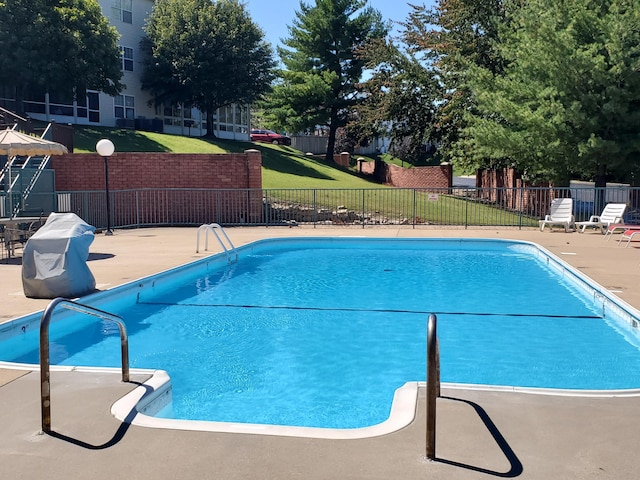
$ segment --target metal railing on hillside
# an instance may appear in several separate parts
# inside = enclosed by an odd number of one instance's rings
[[[569,197],[573,199],[575,221],[588,220],[591,215],[600,214],[606,202],[627,203],[625,222],[640,223],[640,188],[635,187],[550,189],[546,188],[492,188],[455,187],[451,188],[408,189],[394,188],[342,189],[143,189],[110,191],[111,227],[124,228],[151,226],[197,226],[214,223],[226,226],[258,225],[263,226],[293,225],[334,226],[430,226],[463,228],[478,227],[501,227],[522,228],[535,227],[548,212],[551,200],[556,197]],[[105,191],[55,192],[54,211],[73,212],[98,229],[107,226]],[[48,202],[38,202],[37,193],[32,193],[30,201],[35,204]],[[0,191],[0,204],[4,201]]]

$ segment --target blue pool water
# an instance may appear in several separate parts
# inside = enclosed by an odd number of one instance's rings
[[[640,342],[637,331],[611,318],[602,319],[602,309],[572,275],[559,274],[532,245],[501,241],[334,239],[305,239],[265,242],[240,249],[240,261],[229,266],[224,258],[174,272],[165,280],[159,279],[99,307],[121,315],[128,325],[131,367],[165,369],[172,379],[173,401],[169,414],[174,418],[337,428],[354,428],[380,423],[388,417],[394,391],[408,381],[425,381],[425,344],[427,315],[437,313],[442,382],[572,389],[623,389],[640,387]],[[117,328],[90,318],[80,317],[51,324],[51,352],[53,364],[115,366],[120,364]],[[0,343],[0,360],[38,363],[37,337],[35,331]]]

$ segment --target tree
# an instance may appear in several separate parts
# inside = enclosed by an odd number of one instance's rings
[[[237,0],[157,0],[145,28],[147,37],[142,45],[147,54],[142,79],[142,87],[151,93],[156,104],[195,106],[206,113],[207,133],[213,136],[214,126],[213,117],[217,109],[234,103],[250,104],[268,90],[273,79],[273,52],[262,31],[251,19],[244,5]]]
[[[0,0],[0,84],[16,95],[17,109],[22,112],[22,100],[26,92],[31,91],[83,95],[87,87],[116,96],[122,89],[118,32],[109,24],[96,0],[58,0],[54,2],[43,0]]]
[[[425,145],[434,143],[433,128],[437,112],[437,102],[442,96],[441,88],[433,70],[425,65],[413,55],[402,52],[393,42],[380,38],[369,43],[360,51],[360,55],[367,60],[367,67],[371,69],[371,76],[358,87],[364,99],[356,108],[357,115],[350,125],[352,129],[359,131],[361,138],[381,136],[389,136],[391,140],[391,150],[394,155],[415,164],[425,156]]]
[[[579,175],[586,179],[595,179],[597,186],[605,186],[607,176],[620,180],[636,180],[640,169],[640,53],[640,7],[636,2],[624,0],[530,0],[515,11],[512,26],[502,34],[501,52],[508,61],[503,75],[496,75],[486,69],[476,69],[473,74],[473,89],[482,115],[472,117],[467,131],[470,143],[476,152],[494,158],[510,158],[514,166],[532,176],[546,177],[564,186],[571,177]]]
[[[350,110],[358,101],[356,85],[361,79],[365,61],[356,55],[356,50],[370,40],[385,37],[388,29],[382,21],[381,13],[367,5],[366,0],[317,0],[314,6],[301,1],[294,23],[289,28],[289,37],[283,41],[285,47],[277,49],[285,67],[280,73],[280,78],[264,105],[269,122],[273,127],[293,131],[312,129],[320,125],[328,127],[329,134],[326,158],[331,161],[333,157],[337,130],[347,124]]]
[[[437,103],[438,107],[433,126],[433,134],[436,138],[443,159],[464,166],[469,166],[469,152],[460,136],[467,124],[465,113],[475,111],[475,99],[469,85],[468,72],[474,65],[498,75],[503,70],[504,62],[497,48],[500,27],[508,22],[508,9],[504,6],[509,1],[501,0],[439,0],[434,9],[429,9],[424,6],[414,6],[409,18],[404,24],[403,40],[409,47],[410,52],[424,55],[425,60],[433,66],[441,86],[442,96]]]

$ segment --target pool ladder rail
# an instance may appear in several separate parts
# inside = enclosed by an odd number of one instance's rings
[[[51,301],[43,313],[40,323],[40,364],[42,429],[43,433],[51,433],[51,416],[50,377],[49,326],[51,317],[55,309],[59,306],[63,308],[103,319],[117,324],[120,332],[121,342],[122,370],[122,382],[129,382],[130,377],[129,366],[128,337],[125,325],[121,317],[68,299],[59,297]]]
[[[129,382],[130,378],[129,366],[128,337],[125,325],[120,316],[64,298],[57,298],[52,300],[43,313],[40,324],[40,356],[42,433],[51,433],[50,359],[49,346],[49,326],[51,317],[55,309],[59,306],[70,310],[100,318],[107,321],[115,322],[119,328],[121,340],[122,368],[122,382]],[[429,314],[427,328],[427,374],[426,397],[426,459],[435,461],[436,455],[436,401],[440,394],[440,361],[439,344],[437,336],[437,318],[435,314]]]
[[[209,224],[204,224],[199,227],[197,232],[196,247],[196,253],[199,253],[200,237],[200,232],[205,231],[204,250],[208,251],[208,235],[210,231],[215,237],[227,256],[228,263],[232,263],[237,262],[238,258],[237,250],[222,227],[216,223]]]
[[[428,318],[427,329],[427,373],[426,396],[426,458],[429,460],[435,460],[436,456],[436,399],[441,396],[440,387],[440,359],[439,344],[437,336],[437,318],[435,314],[430,314]]]

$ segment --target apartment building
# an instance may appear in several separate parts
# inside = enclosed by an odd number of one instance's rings
[[[86,98],[64,98],[51,93],[42,94],[32,93],[24,101],[26,113],[32,118],[66,124],[89,125],[131,128],[183,135],[200,136],[206,134],[206,122],[203,114],[197,109],[173,105],[156,107],[150,104],[151,96],[141,89],[141,77],[143,66],[141,60],[140,41],[144,35],[143,28],[154,4],[154,0],[99,0],[103,13],[120,34],[121,65],[123,76],[121,82],[127,87],[117,96],[113,97],[97,91],[87,91]],[[249,140],[250,113],[248,106],[233,105],[217,110],[214,134],[220,138],[238,140]],[[11,99],[0,99],[4,105],[11,106]]]

